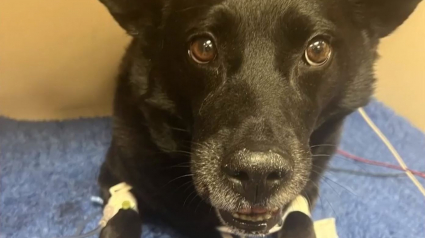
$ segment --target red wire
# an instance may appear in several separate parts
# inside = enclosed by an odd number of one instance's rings
[[[402,167],[395,165],[383,162],[380,162],[366,159],[349,153],[340,149],[338,149],[337,152],[341,155],[347,158],[360,162],[372,165],[384,167],[397,170],[406,171]],[[414,174],[423,178],[425,178],[425,173],[422,172],[409,169],[406,170],[409,171],[413,174]]]

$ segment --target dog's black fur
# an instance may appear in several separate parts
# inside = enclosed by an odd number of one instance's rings
[[[319,178],[335,148],[339,135],[344,118],[359,107],[366,105],[373,92],[373,65],[377,57],[376,51],[380,38],[387,36],[405,20],[421,0],[161,0],[102,0],[117,21],[133,38],[122,63],[114,102],[113,138],[106,160],[102,167],[99,182],[106,200],[109,187],[121,182],[130,184],[138,201],[141,219],[145,222],[158,217],[188,237],[220,237],[215,228],[221,224],[215,209],[232,211],[257,204],[238,193],[228,182],[220,169],[225,157],[237,150],[245,149],[256,151],[266,147],[278,151],[291,166],[291,173],[283,178],[278,188],[258,203],[264,207],[284,207],[300,193],[308,198],[312,207],[318,194]],[[191,36],[206,34],[214,39],[217,49],[217,57],[208,64],[195,64],[188,55]],[[332,49],[331,59],[323,66],[309,66],[304,58],[304,50],[314,36],[323,36],[330,42]],[[279,237],[315,237],[310,220],[296,214],[290,217]],[[134,228],[129,235],[125,222],[118,222],[102,232],[102,237],[139,237],[140,230]],[[126,217],[137,225],[141,221],[133,215]]]

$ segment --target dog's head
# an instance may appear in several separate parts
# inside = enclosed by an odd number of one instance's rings
[[[191,131],[192,145],[192,173],[198,193],[215,207],[224,223],[247,233],[263,232],[277,222],[279,211],[299,194],[304,189],[312,169],[309,139],[312,133],[321,125],[332,117],[343,116],[366,104],[373,91],[373,64],[376,58],[376,48],[380,38],[388,35],[408,17],[420,0],[180,0],[101,0],[108,8],[118,23],[137,39],[136,69],[146,68],[150,70],[152,89],[146,103],[181,118],[187,123]],[[159,141],[166,141],[168,133],[161,133]],[[162,148],[173,143],[162,143]],[[146,85],[137,85],[144,90]],[[134,79],[136,85],[141,81]]]

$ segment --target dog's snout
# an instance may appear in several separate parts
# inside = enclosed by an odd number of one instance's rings
[[[284,183],[291,170],[290,162],[286,159],[281,154],[269,151],[270,152],[251,152],[246,150],[242,150],[224,159],[222,167],[222,170],[227,178],[230,182],[233,189],[244,197],[253,204],[259,203],[272,194],[275,189]]]

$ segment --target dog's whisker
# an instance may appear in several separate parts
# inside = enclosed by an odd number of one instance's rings
[[[191,162],[189,161],[185,162],[184,162],[170,166],[159,169],[158,168],[158,172],[163,172],[161,171],[168,170],[174,168],[190,168]]]
[[[326,179],[321,180],[323,181],[334,191],[335,195],[336,193],[339,197],[341,194],[337,192],[335,188],[328,183]],[[313,170],[312,171],[312,172],[317,173],[318,175],[322,174],[320,172]],[[322,178],[324,178],[324,175],[321,175]]]
[[[316,173],[317,174],[322,176],[320,177],[322,177],[324,182],[330,187],[333,189],[336,194],[340,195],[334,188],[334,187],[330,185],[327,181],[328,180],[334,183],[340,187],[347,191],[351,194],[357,197],[357,195],[350,189],[337,182],[323,174],[321,175],[321,172],[317,171],[313,169],[312,172]]]
[[[188,186],[184,189],[182,193],[184,193],[189,189],[195,184],[191,183],[190,185],[192,185],[192,186]],[[193,182],[192,180],[191,182]]]
[[[191,185],[192,181],[188,181],[184,183],[177,187],[172,193],[174,194],[175,193],[180,189],[187,186],[187,187],[191,187],[189,186],[192,185],[192,183]],[[186,190],[185,188],[184,192]]]
[[[195,194],[191,200],[188,204],[189,207],[190,205],[190,203],[191,205],[193,201],[198,197],[196,192]]]
[[[164,126],[172,130],[185,132],[189,132],[187,129],[179,128],[168,125],[169,124],[164,124]],[[151,126],[147,123],[143,123],[143,121],[141,124],[147,127],[149,127]]]
[[[183,165],[187,165],[193,163],[190,161],[184,161],[186,162],[177,163],[179,164],[174,164],[173,166]]]
[[[323,174],[323,178],[326,180],[328,180],[334,183],[342,188],[346,190],[351,194],[357,197],[357,196],[352,190],[345,186],[335,181],[324,175]]]
[[[310,146],[310,148],[323,147],[336,147],[339,145],[329,144],[320,144],[316,145]]]
[[[185,142],[189,142],[195,145],[202,147],[207,147],[209,146],[204,143],[196,142],[194,141],[184,140]]]
[[[192,144],[188,146],[184,146],[188,149],[191,150],[193,149],[193,146],[196,146],[200,148],[198,149],[207,150],[209,149],[209,146],[203,143],[196,142],[187,140],[181,140],[184,142],[190,143]],[[193,153],[192,151],[191,153]]]
[[[325,167],[314,164],[312,164],[312,167],[320,169],[326,169],[326,165]]]
[[[186,129],[185,129],[169,126],[167,125],[168,128],[176,131],[186,132],[190,132]]]
[[[200,205],[201,205],[203,201],[201,198],[198,204],[195,209],[195,213],[196,213]]]
[[[179,150],[176,150],[172,151],[163,151],[151,153],[151,155],[169,155],[173,153],[177,154],[190,155],[190,157],[193,153],[189,151]]]
[[[330,157],[334,155],[326,154],[314,154],[310,156],[314,157],[312,158],[317,157]]]
[[[189,168],[192,166],[188,165],[179,165],[175,166],[171,166],[167,168],[169,169],[174,168]]]
[[[173,179],[166,183],[161,189],[162,189],[169,184],[179,179],[185,178],[187,177],[191,177],[194,175],[192,174],[185,174],[187,175],[183,175]]]
[[[321,176],[322,174],[322,172],[329,171],[328,169],[327,171],[327,165],[323,166],[325,167],[316,165],[313,164],[312,166],[312,170],[316,169],[320,171],[313,171],[315,172],[319,173],[317,174]]]
[[[336,212],[334,208],[330,202],[327,198],[324,198],[331,208],[334,214],[335,216],[336,214]],[[317,183],[313,181],[311,181],[314,186],[319,190],[317,191],[320,191],[320,189]],[[322,206],[324,205],[322,199],[323,196],[319,195],[321,194],[319,193],[318,196],[322,204]]]
[[[184,208],[187,201],[189,198],[190,196],[191,198],[191,194],[192,195],[197,192],[195,191],[197,190],[195,190],[191,192],[186,198],[183,204],[183,206]],[[196,196],[196,194],[194,195]]]
[[[188,151],[179,150],[175,150],[171,152],[174,153],[180,153],[185,154],[192,155],[192,152]]]
[[[185,8],[177,11],[173,11],[176,13],[183,12],[195,9],[208,7],[208,5],[202,5],[198,6],[196,6]]]

